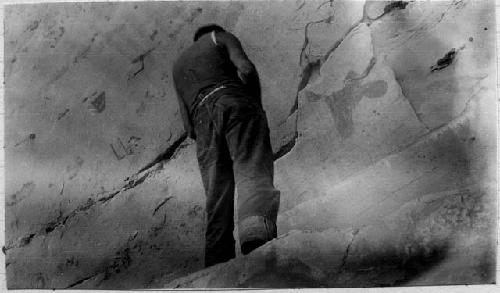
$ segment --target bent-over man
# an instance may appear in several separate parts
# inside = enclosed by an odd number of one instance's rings
[[[180,110],[186,131],[190,137],[196,140],[198,161],[206,196],[207,224],[205,238],[205,263],[206,267],[235,258],[234,221],[234,194],[236,186],[238,194],[238,233],[242,253],[246,254],[277,236],[276,222],[279,203],[279,191],[273,187],[273,158],[266,115],[262,107],[259,78],[255,67],[245,53],[238,39],[218,25],[213,24],[199,28],[194,35],[194,43],[184,51],[176,61],[173,68],[173,78],[179,102]]]

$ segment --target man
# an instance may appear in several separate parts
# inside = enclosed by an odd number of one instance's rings
[[[238,233],[242,253],[246,254],[275,237],[277,233],[276,222],[279,203],[279,191],[273,187],[273,158],[266,116],[262,106],[259,79],[256,69],[243,50],[238,38],[217,25],[213,24],[199,28],[194,35],[194,43],[182,53],[175,63],[173,69],[173,78],[185,128],[191,138],[196,140],[198,161],[206,196],[207,223],[205,238],[205,263],[206,267],[235,258],[234,221],[234,192],[236,186],[238,194]]]

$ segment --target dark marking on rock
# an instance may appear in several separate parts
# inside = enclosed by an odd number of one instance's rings
[[[80,156],[76,156],[74,161],[75,162],[68,166],[67,165],[66,172],[70,174],[68,178],[70,180],[71,180],[76,177],[84,162],[84,161]]]
[[[159,209],[167,203],[170,199],[174,198],[174,196],[169,196],[166,198],[161,202],[158,205],[154,210],[153,212],[153,216],[157,213]]]
[[[32,233],[28,235],[21,238],[20,240],[20,244],[21,246],[25,246],[29,244],[31,242],[35,235],[36,234]]]
[[[36,134],[34,133],[31,133],[31,135],[30,133],[28,137],[30,140],[34,140],[36,138]]]
[[[158,31],[156,28],[150,36],[150,40],[153,41],[154,41],[155,38],[158,33]]]
[[[7,252],[7,248],[4,246],[2,246],[2,251],[5,256]]]
[[[168,161],[170,160],[181,146],[181,145],[187,138],[187,133],[184,133],[168,147],[151,162],[149,163],[144,167],[139,170],[138,173],[140,173],[150,168],[158,163]]]
[[[291,151],[295,145],[297,141],[298,137],[298,132],[299,131],[295,130],[293,137],[286,143],[281,146],[273,155],[273,160],[275,161],[279,159]]]
[[[353,80],[348,80],[346,86],[341,90],[332,94],[330,97],[324,98],[329,108],[335,123],[337,130],[342,138],[344,139],[350,136],[354,130],[353,128],[352,113],[356,106],[361,100],[363,97],[372,98],[378,98],[384,95],[387,90],[387,83],[383,80],[372,81],[362,85],[361,84],[360,80],[355,79]]]
[[[321,100],[322,96],[317,94],[316,93],[307,91],[305,94],[305,96],[309,102],[316,102],[320,100]]]
[[[484,27],[484,30],[487,31],[489,29],[486,27]]]
[[[385,6],[384,9],[384,14],[390,13],[391,11],[396,10],[400,10],[405,9],[409,2],[405,1],[392,1],[392,2]]]
[[[65,288],[63,289],[69,289],[77,286],[93,278],[99,274],[99,273],[92,275],[88,277],[81,279],[73,283]]]
[[[305,0],[303,1],[302,2],[298,7],[297,7],[295,11],[297,11],[301,9],[305,6],[306,2]]]
[[[189,16],[186,20],[187,23],[192,23],[202,12],[203,11],[202,8],[197,8],[193,10],[192,10],[191,14]]]
[[[195,217],[201,214],[203,210],[203,207],[197,204],[196,203],[193,208],[189,210],[187,214],[191,217]]]
[[[431,66],[431,72],[438,71],[436,70],[441,70],[451,65],[456,56],[457,52],[458,51],[454,48],[452,48],[449,52],[445,54],[445,56],[437,61],[436,65]]]
[[[142,139],[140,137],[132,136],[130,137],[128,142],[130,143],[131,142],[136,142]]]
[[[39,20],[36,20],[31,23],[30,24],[27,29],[30,31],[33,31],[38,28],[39,24]]]
[[[31,181],[24,184],[23,185],[20,190],[9,196],[9,200],[6,202],[6,206],[13,206],[17,204],[23,200],[31,195],[31,194],[35,189],[36,184],[32,181]]]
[[[124,155],[119,155],[115,149],[113,145],[114,144],[110,144],[110,146],[114,155],[115,155],[116,159],[120,161],[121,160],[126,156]]]
[[[18,57],[14,56],[11,61],[12,64],[16,62],[17,58]]]
[[[70,112],[70,109],[67,108],[65,111],[59,114],[57,120],[59,120],[63,118],[65,115],[66,117],[66,114]]]
[[[91,46],[92,45],[89,45],[85,47],[82,52],[81,52],[76,56],[75,57],[73,61],[74,64],[78,63],[79,59],[82,59],[87,57],[89,50],[90,52]]]
[[[89,111],[93,113],[102,113],[105,109],[106,104],[105,103],[105,91],[102,91],[97,97],[92,100],[88,107]]]
[[[74,256],[70,256],[72,257],[67,257],[65,263],[66,266],[78,266],[79,262],[77,258]]]
[[[62,187],[60,192],[59,195],[63,195],[64,191],[65,183],[65,181],[63,181]]]
[[[473,42],[474,38],[473,40],[473,37],[469,37],[468,41],[469,40],[471,42]]]
[[[139,106],[136,110],[136,114],[140,116],[141,115],[145,112],[146,108],[146,103],[143,101],[142,100]]]
[[[43,273],[37,273],[36,275],[35,284],[35,288],[40,289],[46,289],[46,285],[45,276],[44,277]]]
[[[152,48],[143,53],[138,56],[131,61],[132,64],[139,63],[140,63],[140,68],[136,71],[131,74],[131,76],[129,73],[129,76],[127,80],[134,78],[145,69],[144,59],[156,48]]]

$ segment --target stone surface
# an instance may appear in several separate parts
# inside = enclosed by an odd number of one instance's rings
[[[282,2],[201,2],[71,3],[7,6],[5,10],[5,103],[6,205],[6,267],[8,288],[84,288],[115,289],[181,287],[329,287],[493,283],[494,250],[496,159],[496,99],[495,34],[493,1],[296,1]],[[170,75],[172,62],[190,42],[198,25],[217,22],[237,35],[259,71],[275,154],[276,186],[282,192],[278,228],[280,237],[247,256],[202,271],[204,236],[204,197],[193,143],[183,130]]]
[[[292,231],[256,250],[247,256],[209,268],[167,284],[166,288],[293,288],[316,287],[375,287],[400,285],[455,284],[458,279],[448,276],[440,278],[434,277],[447,271],[440,270],[439,263],[444,259],[459,259],[463,267],[451,269],[448,264],[448,274],[469,275],[466,279],[459,281],[470,284],[493,282],[495,277],[494,270],[494,261],[488,256],[494,253],[494,220],[495,208],[491,204],[494,199],[494,187],[488,190],[473,188],[458,190],[445,194],[429,194],[408,202],[400,208],[384,215],[383,220],[368,224],[358,229],[330,229],[320,232]],[[481,249],[483,254],[474,249],[470,250],[472,243],[486,243]],[[434,275],[431,282],[424,277],[426,273]]]

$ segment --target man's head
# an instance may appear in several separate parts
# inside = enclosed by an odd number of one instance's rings
[[[207,24],[209,25],[205,25],[197,29],[197,30],[194,35],[194,42],[195,42],[203,35],[209,33],[213,31],[225,31],[222,27],[216,24]]]

